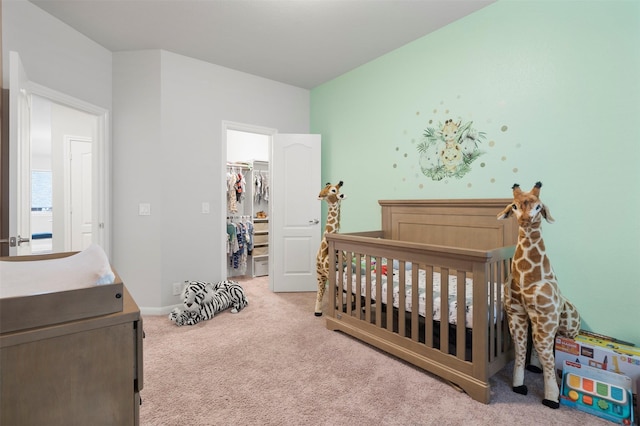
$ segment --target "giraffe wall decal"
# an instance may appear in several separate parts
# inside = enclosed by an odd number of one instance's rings
[[[578,334],[580,327],[580,317],[576,308],[562,295],[558,286],[557,279],[545,250],[545,246],[541,234],[542,217],[550,223],[554,221],[547,208],[539,199],[541,185],[538,181],[528,193],[523,192],[517,183],[513,187],[513,202],[497,215],[498,219],[505,219],[513,215],[517,219],[519,227],[518,241],[512,263],[511,275],[505,284],[504,293],[504,304],[509,324],[509,329],[515,344],[515,358],[513,376],[513,391],[520,394],[527,395],[527,388],[524,384],[524,373],[526,358],[528,328],[530,323],[532,328],[533,347],[543,368],[544,380],[544,395],[543,404],[551,408],[559,408],[559,390],[555,372],[554,344],[556,333],[573,338]]]
[[[340,225],[340,203],[346,196],[340,193],[340,189],[343,185],[343,181],[339,181],[336,185],[327,184],[320,192],[318,198],[320,200],[325,200],[328,204],[328,211],[325,229],[317,255],[317,261],[316,266],[318,287],[315,308],[315,316],[322,316],[322,309],[323,299],[329,274],[329,260],[328,243],[325,235],[332,233],[338,233]]]

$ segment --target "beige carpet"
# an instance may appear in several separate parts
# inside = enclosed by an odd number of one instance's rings
[[[611,425],[599,418],[562,406],[556,411],[541,405],[543,393],[541,376],[527,372],[526,381],[530,395],[522,396],[511,392],[511,364],[492,378],[492,402],[488,405],[479,403],[439,379],[341,333],[326,330],[324,317],[313,316],[315,293],[273,293],[268,290],[268,277],[248,281],[240,280],[249,298],[249,306],[236,315],[226,311],[212,319],[193,326],[177,327],[164,316],[144,316],[144,387],[142,391],[141,426],[206,425],[563,425]]]

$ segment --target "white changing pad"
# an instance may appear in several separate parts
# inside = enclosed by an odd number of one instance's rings
[[[78,289],[103,284],[110,284],[114,282],[115,276],[110,266],[109,260],[103,249],[98,244],[93,244],[86,249],[76,254],[66,257],[51,259],[31,261],[0,261],[0,298],[4,298],[20,296],[41,294]]]

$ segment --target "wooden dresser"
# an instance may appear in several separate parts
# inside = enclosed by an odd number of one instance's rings
[[[139,425],[140,390],[143,386],[143,328],[139,308],[125,287],[123,293],[123,310],[115,313],[0,334],[0,425]]]

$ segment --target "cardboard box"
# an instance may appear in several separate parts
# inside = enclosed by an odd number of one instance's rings
[[[254,222],[254,232],[267,232],[269,228],[268,229],[269,224],[267,220],[261,221],[259,219],[255,219]]]
[[[252,252],[252,256],[255,256],[253,257],[268,255],[268,246],[261,246],[257,247],[254,247]]]
[[[254,259],[254,264],[253,262],[254,269],[254,273],[253,275],[257,277],[260,276],[265,276],[269,274],[268,259],[269,258],[261,258],[259,259]]]
[[[574,339],[557,336],[555,346],[555,355],[556,369],[559,377],[563,376],[563,369],[567,361],[627,376],[631,379],[631,388],[634,407],[634,418],[637,424],[639,415],[638,398],[638,392],[640,388],[640,348],[621,343],[617,340],[609,337],[596,335],[586,332],[582,332]]]
[[[560,403],[594,415],[619,424],[630,425],[634,422],[634,416],[631,391],[632,381],[627,376],[569,361],[566,361],[563,366],[563,374],[560,399]]]
[[[253,241],[254,245],[267,244],[268,244],[269,240],[269,238],[268,234],[256,234],[254,235],[254,239]]]

